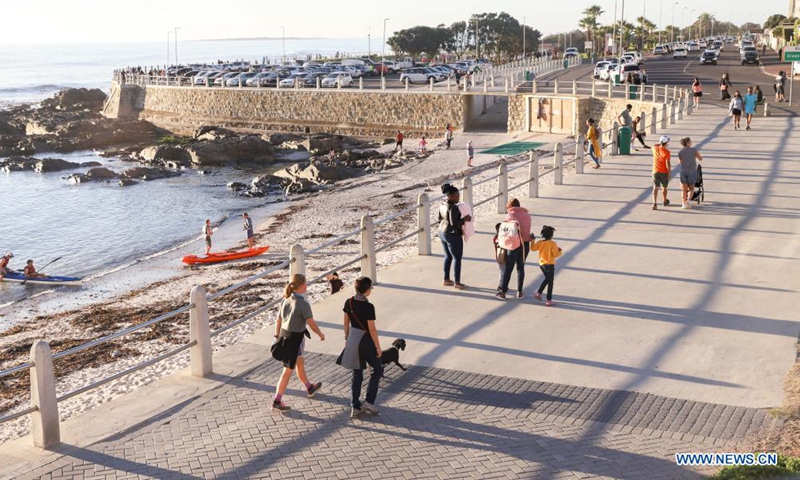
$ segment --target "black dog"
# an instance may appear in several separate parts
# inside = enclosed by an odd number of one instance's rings
[[[382,352],[381,359],[384,366],[388,364],[393,363],[404,371],[406,370],[406,367],[399,363],[399,351],[405,349],[406,343],[404,339],[396,339],[392,344],[392,348],[389,349]]]

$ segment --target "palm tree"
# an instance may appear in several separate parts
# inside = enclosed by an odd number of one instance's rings
[[[702,37],[706,36],[705,32],[710,26],[712,21],[715,21],[714,15],[709,13],[705,12],[700,14],[697,20],[699,23],[699,36]]]
[[[594,51],[597,47],[596,37],[595,33],[598,27],[597,19],[604,11],[600,5],[592,5],[583,11],[584,18],[579,21],[579,26],[587,31],[587,41],[594,41],[593,46]]]

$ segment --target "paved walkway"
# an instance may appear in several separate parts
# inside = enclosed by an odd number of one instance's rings
[[[731,449],[770,421],[763,408],[780,405],[784,376],[793,363],[800,324],[794,316],[800,279],[795,273],[800,258],[798,196],[800,153],[792,119],[756,119],[754,131],[732,131],[722,109],[710,106],[668,132],[676,141],[683,134],[692,134],[705,156],[706,204],[690,211],[681,210],[674,188],[671,207],[651,211],[649,187],[650,156],[644,152],[628,157],[607,157],[602,169],[567,178],[567,185],[541,188],[542,198],[522,201],[532,212],[536,229],[544,223],[557,227],[556,238],[565,250],[556,275],[556,309],[529,300],[500,302],[492,297],[498,272],[491,255],[491,232],[498,216],[478,218],[478,234],[467,246],[463,280],[472,287],[461,292],[441,288],[440,255],[410,258],[381,272],[373,297],[385,348],[393,338],[404,337],[409,345],[400,358],[411,369],[388,368],[379,402],[384,415],[355,421],[347,419],[347,374],[331,362],[344,343],[340,333],[342,293],[314,305],[315,315],[328,334],[328,342],[308,342],[310,375],[328,386],[323,395],[310,401],[293,389],[286,399],[294,408],[286,417],[267,411],[278,365],[267,358],[267,334],[255,345],[237,345],[253,369],[209,380],[165,379],[127,398],[128,410],[108,408],[105,414],[123,418],[133,406],[172,396],[171,407],[103,440],[82,443],[71,438],[54,456],[16,445],[11,460],[28,459],[37,469],[11,470],[19,478],[565,478],[696,478],[700,471],[676,467],[674,453]],[[170,383],[206,385],[208,390],[189,397],[168,392]],[[541,275],[529,264],[526,291],[531,294]],[[87,420],[73,419],[63,428],[76,433]],[[0,464],[9,449],[0,448]],[[102,419],[104,406],[92,415]]]

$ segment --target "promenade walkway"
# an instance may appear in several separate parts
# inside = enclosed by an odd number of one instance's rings
[[[705,156],[706,204],[691,210],[681,210],[676,178],[669,207],[651,211],[649,152],[609,157],[601,169],[566,177],[564,186],[542,187],[539,199],[520,199],[532,213],[535,234],[544,223],[556,227],[556,239],[565,251],[556,271],[555,308],[547,308],[530,298],[541,277],[532,257],[527,268],[526,299],[501,302],[493,297],[497,276],[490,239],[500,215],[477,218],[478,233],[466,248],[463,280],[471,287],[460,292],[441,287],[441,248],[435,244],[432,257],[412,257],[381,271],[373,297],[384,349],[396,338],[404,338],[409,346],[400,356],[408,371],[389,366],[378,402],[383,415],[350,421],[348,373],[332,363],[342,346],[341,307],[349,291],[314,305],[315,315],[328,336],[327,342],[308,341],[308,367],[312,380],[325,382],[325,392],[312,400],[301,396],[294,379],[286,400],[294,409],[286,416],[268,412],[279,365],[268,358],[269,333],[264,332],[215,359],[216,377],[204,381],[181,375],[167,378],[62,426],[66,444],[54,453],[41,453],[18,442],[0,448],[1,475],[28,478],[697,478],[707,470],[675,466],[675,452],[729,451],[770,422],[765,409],[781,404],[783,378],[795,360],[799,323],[795,315],[798,291],[800,150],[793,118],[756,118],[753,131],[733,131],[722,107],[706,106],[669,131],[675,156],[680,136],[691,135]],[[111,426],[105,436],[97,433],[104,418]]]

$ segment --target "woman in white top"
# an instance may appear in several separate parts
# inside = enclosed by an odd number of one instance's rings
[[[740,119],[742,114],[743,106],[743,99],[740,92],[737,90],[734,95],[731,99],[729,106],[729,113],[733,118],[734,130],[738,130],[740,126]]]

